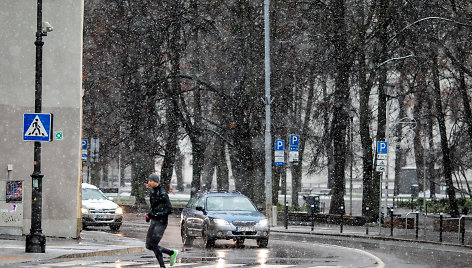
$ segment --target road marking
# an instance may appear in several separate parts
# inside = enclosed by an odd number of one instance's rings
[[[376,268],[383,268],[385,267],[385,263],[378,257],[366,251],[354,248],[351,248],[342,246],[334,245],[319,243],[319,245],[323,245],[329,247],[340,248],[355,251],[362,254],[366,255],[375,260],[377,264],[377,266],[373,266]]]

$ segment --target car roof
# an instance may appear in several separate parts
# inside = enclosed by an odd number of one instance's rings
[[[86,183],[82,183],[82,188],[83,188],[97,189],[99,188],[91,184]]]
[[[205,197],[212,196],[240,196],[248,198],[246,196],[238,192],[234,192],[218,191],[204,191],[206,192],[201,192],[197,193],[197,196],[207,196]]]

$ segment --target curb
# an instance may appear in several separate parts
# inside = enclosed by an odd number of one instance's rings
[[[128,254],[141,253],[145,251],[145,247],[135,247],[131,248],[117,249],[112,250],[108,250],[89,252],[79,253],[65,254],[54,258],[54,259],[75,258],[95,257],[102,256],[107,256],[123,254]]]

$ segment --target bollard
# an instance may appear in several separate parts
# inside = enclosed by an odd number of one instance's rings
[[[314,213],[315,207],[314,205],[315,204],[311,205],[312,210],[310,211],[312,212],[311,215],[311,220],[312,218],[311,225],[311,231],[314,231],[314,219],[315,221]]]
[[[464,245],[465,233],[465,218],[463,222],[461,226],[461,222],[459,219],[459,224],[461,227],[461,244]]]
[[[285,229],[288,229],[288,203],[285,203],[285,219],[284,226],[285,224]]]
[[[439,229],[440,234],[439,239],[440,242],[444,241],[443,240],[442,236],[443,228],[443,216],[441,212],[440,216]]]
[[[369,232],[368,228],[369,216],[369,207],[366,207],[366,223],[365,221],[366,229],[366,234],[367,236]]]
[[[340,229],[340,233],[343,233],[343,222],[344,208],[345,207],[341,206],[341,220]]]
[[[419,219],[419,213],[416,213],[416,223],[415,221],[416,229],[416,239],[418,239],[419,229],[419,223],[418,225]]]
[[[393,216],[393,212],[394,214],[393,209],[393,207],[390,211],[390,236],[393,236],[393,219],[394,221]]]

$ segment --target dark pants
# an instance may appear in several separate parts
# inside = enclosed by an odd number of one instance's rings
[[[158,221],[154,220],[152,220],[149,228],[148,231],[146,239],[146,248],[153,251],[159,263],[160,267],[165,267],[165,266],[162,253],[167,253],[165,254],[172,255],[173,251],[158,245],[163,236],[165,230],[167,226],[167,224],[163,224]]]

